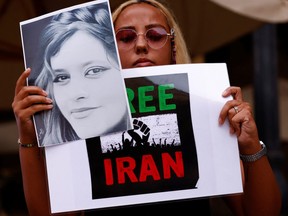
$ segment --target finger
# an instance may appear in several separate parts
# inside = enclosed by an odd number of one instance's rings
[[[240,102],[236,100],[229,100],[231,101],[227,101],[223,107],[220,112],[218,122],[219,120],[219,124],[223,124],[225,120],[228,116],[228,119],[230,116],[230,119],[236,114],[235,109],[237,109],[233,107],[237,107],[237,108],[239,112],[241,108],[240,106]]]
[[[231,86],[226,89],[225,90],[222,94],[223,97],[233,96],[234,99],[239,101],[243,101],[243,99],[242,92],[240,87]]]
[[[16,96],[25,85],[26,87],[26,81],[31,72],[31,69],[29,68],[27,68],[20,76],[17,81],[16,84],[15,90],[15,94]]]
[[[37,86],[22,86],[22,87],[18,93],[15,97],[16,100],[22,100],[31,95],[38,95],[46,97],[48,96],[46,92],[41,88]]]
[[[27,109],[25,109],[25,113],[26,111],[27,113],[26,112],[27,116],[31,116],[40,111],[49,110],[51,110],[53,108],[53,104],[49,103],[51,104],[35,104],[31,106]]]
[[[19,102],[14,108],[14,112],[16,116],[31,116],[37,112],[44,110],[48,110],[52,108],[53,107],[52,100],[48,98],[42,97],[40,98],[43,100],[37,99],[33,99],[33,100],[29,98],[25,98],[25,100]],[[38,102],[35,102],[36,101]],[[28,115],[25,115],[26,114]]]
[[[51,99],[46,97],[47,96],[39,95],[35,94],[29,95],[26,94],[28,93],[22,93],[26,91],[23,90],[16,96],[12,104],[13,109],[16,116],[21,116],[24,118],[29,117],[39,111],[51,109],[53,106],[52,101]],[[36,87],[26,87],[28,88],[37,89]],[[20,94],[28,95],[27,96],[20,96],[22,95]],[[40,92],[42,92],[41,89]]]
[[[238,110],[240,110],[238,106],[233,106],[233,107],[228,110],[227,113],[227,118],[229,122],[229,130],[231,134],[237,133],[238,134],[241,127],[241,122],[239,118],[239,115],[238,115],[240,111]],[[235,108],[237,107],[237,109]]]
[[[31,72],[31,69],[29,68],[27,68],[20,76],[17,81],[16,83],[15,92],[15,98],[21,99],[27,96],[28,95],[33,94],[37,94],[45,96],[47,96],[47,94],[43,89],[39,87],[33,86],[28,87],[27,84],[27,79],[29,76]]]
[[[31,106],[42,105],[48,105],[52,104],[52,99],[39,95],[30,95],[26,97],[24,97],[26,98],[21,101],[22,105],[23,103],[22,108],[27,108]]]
[[[233,108],[235,112],[235,114],[238,114],[240,111],[238,106],[233,106]]]
[[[21,121],[21,119],[25,121],[28,119],[30,120],[33,115],[38,112],[46,110],[51,110],[53,108],[53,104],[49,103],[51,104],[34,104],[25,109],[15,109],[14,114],[15,112],[15,116],[17,116]]]
[[[230,124],[230,133],[233,134],[235,133],[237,136],[240,136],[241,132],[242,119],[243,118],[239,116],[241,115],[233,115],[235,116],[231,119]]]
[[[236,133],[238,137],[239,136],[241,135],[243,123],[246,121],[247,122],[245,119],[250,119],[248,118],[252,115],[251,110],[251,108],[248,103],[243,103],[238,106],[238,112],[236,113],[234,109],[229,110],[229,119],[230,127],[232,127],[230,130],[231,133]]]

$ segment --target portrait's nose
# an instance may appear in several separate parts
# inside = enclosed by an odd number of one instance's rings
[[[82,100],[86,98],[88,98],[88,94],[85,90],[78,88],[75,89],[71,91],[75,92],[73,94],[73,100],[77,101]]]
[[[71,81],[70,90],[69,88],[69,93],[71,96],[73,100],[78,101],[83,99],[88,98],[89,94],[87,88],[87,84],[86,86],[85,82],[82,82],[77,79],[75,79],[72,83]]]

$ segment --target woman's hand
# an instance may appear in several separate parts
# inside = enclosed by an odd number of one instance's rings
[[[244,101],[242,95],[241,88],[232,86],[227,88],[222,95],[224,97],[232,96],[234,98],[226,102],[220,113],[219,120],[219,124],[223,124],[226,118],[228,119],[230,127],[230,133],[237,135],[239,147],[241,154],[253,154],[258,151],[260,147],[258,133],[256,124],[253,117],[253,113],[250,104]]]
[[[32,116],[37,112],[50,109],[53,107],[51,98],[47,98],[47,93],[42,89],[36,86],[26,86],[26,80],[31,72],[31,68],[27,68],[21,75],[18,79],[16,83],[14,100],[13,101],[12,106],[16,120],[20,139],[22,143],[36,143],[36,136]]]

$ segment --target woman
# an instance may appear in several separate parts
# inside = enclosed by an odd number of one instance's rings
[[[113,17],[119,52],[123,68],[170,64],[177,63],[188,63],[189,59],[184,41],[180,31],[172,15],[165,6],[154,0],[143,1],[131,0],[121,5],[114,13]],[[225,196],[224,198],[234,215],[279,215],[281,206],[281,194],[267,157],[263,155],[252,162],[241,162],[243,174],[243,179],[244,193],[239,195]],[[223,92],[223,97],[233,96],[233,99],[228,101],[224,106],[219,115],[219,123],[222,124],[227,117],[229,121],[231,133],[235,133],[238,138],[239,149],[244,161],[247,161],[247,156],[261,151],[257,129],[252,114],[251,108],[249,104],[243,101],[241,89],[237,87],[230,87]],[[20,147],[20,155],[23,177],[23,181],[26,199],[30,215],[49,215],[49,203],[47,198],[39,200],[40,195],[47,194],[46,181],[43,161],[38,147],[28,148]],[[31,119],[31,115],[38,111],[51,109],[47,94],[37,87],[25,87],[25,78],[29,76],[29,70],[26,70],[17,81],[13,106],[18,126],[20,139],[22,143],[27,144],[35,143],[36,139]],[[178,213],[185,210],[192,214],[196,211],[203,215],[209,215],[209,199],[201,199],[196,201],[183,201],[170,203],[128,208],[120,208],[108,210],[99,210],[94,214],[105,215],[110,215],[119,213],[130,214],[135,214],[140,212],[147,215],[154,211],[158,210],[171,213]],[[160,27],[166,30],[168,39],[163,44],[156,46],[147,32],[154,27]],[[124,36],[116,33],[126,29],[134,30],[125,32]],[[119,44],[127,41],[126,47]],[[170,34],[172,28],[174,31],[174,36]],[[128,40],[124,40],[126,35],[129,35]],[[35,96],[27,96],[33,92]]]
[[[81,139],[89,138],[114,132],[130,129],[129,124],[128,106],[126,102],[124,85],[120,72],[116,47],[113,36],[113,31],[107,3],[102,3],[58,14],[54,16],[50,22],[42,32],[38,56],[34,64],[32,76],[36,77],[36,80],[29,78],[29,84],[42,87],[55,102],[54,107],[50,112],[42,112],[35,115],[39,142],[43,146]],[[104,55],[95,55],[95,51],[99,53]],[[44,123],[42,127],[41,122],[44,118]],[[99,121],[102,124],[94,124]]]

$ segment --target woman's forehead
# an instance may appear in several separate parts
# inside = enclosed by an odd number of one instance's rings
[[[161,25],[168,28],[167,20],[164,14],[157,8],[153,6],[146,3],[141,3],[137,4],[134,4],[127,7],[120,13],[115,23],[114,24],[116,32],[119,28],[130,27],[144,26],[157,25]]]

